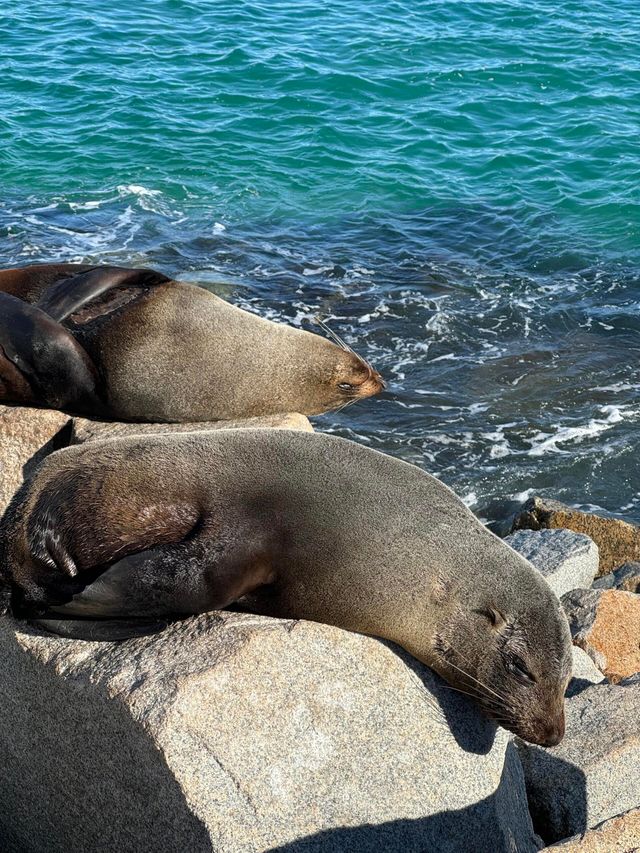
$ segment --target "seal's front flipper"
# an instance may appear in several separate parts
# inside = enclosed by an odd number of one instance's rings
[[[166,628],[169,624],[168,620],[158,620],[152,621],[71,619],[43,617],[29,620],[29,624],[55,635],[71,639],[108,642],[119,641],[158,633]]]
[[[76,275],[57,281],[48,287],[37,302],[38,307],[54,319],[61,322],[93,301],[110,292],[122,288],[133,288],[146,289],[170,282],[169,278],[158,272],[146,269],[134,269],[115,267],[97,267]]]
[[[87,410],[95,414],[103,409],[98,392],[98,374],[87,353],[66,329],[37,307],[8,294],[0,292],[0,400],[12,403],[38,405],[81,412]]]

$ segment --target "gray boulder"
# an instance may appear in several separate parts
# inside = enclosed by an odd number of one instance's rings
[[[598,572],[599,559],[597,546],[588,536],[565,529],[543,529],[538,531],[520,530],[506,537],[505,541],[515,550],[531,562],[543,575],[558,597],[569,591],[578,587],[589,588]]]
[[[528,798],[535,829],[549,844],[583,832],[624,811],[637,807],[640,798],[640,676],[635,676],[614,684],[606,682],[592,685],[567,700],[567,728],[565,738],[556,748],[544,749],[517,741],[525,773]]]
[[[612,572],[597,579],[592,585],[594,589],[617,589],[623,591],[634,593],[640,593],[640,563],[636,562],[631,562],[625,564]]]
[[[640,528],[619,519],[605,517],[582,511],[553,500],[536,496],[529,499],[520,509],[513,518],[511,530],[528,529],[534,530],[549,529],[567,529],[588,535],[597,545],[599,550],[599,573],[603,575],[628,562],[640,559]]]
[[[92,643],[48,637],[5,618],[1,623],[0,830],[4,853],[135,852],[270,851],[421,851],[490,853],[538,851],[542,843],[533,834],[516,747],[467,698],[447,688],[437,676],[389,643],[322,625],[227,613],[193,617],[159,634],[119,643]]]
[[[572,677],[569,683],[567,694],[568,697],[576,694],[592,684],[600,683],[606,680],[603,674],[597,667],[589,655],[581,647],[573,646],[573,662]]]

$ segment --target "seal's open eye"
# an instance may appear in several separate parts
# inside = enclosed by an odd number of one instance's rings
[[[533,684],[536,680],[534,676],[529,672],[524,663],[518,656],[512,656],[507,659],[505,666],[509,672],[523,682],[529,684]]]
[[[346,391],[350,391],[354,390],[354,386],[353,385],[349,383],[344,382],[338,384],[338,387],[342,390]]]

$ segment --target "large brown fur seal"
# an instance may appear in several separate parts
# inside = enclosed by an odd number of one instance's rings
[[[152,270],[65,264],[52,264],[0,271],[0,402],[43,406],[105,418],[170,422],[228,419],[296,411],[308,415],[317,414],[378,393],[384,385],[378,373],[353,351],[314,334],[260,318],[231,305],[202,288],[174,281]]]
[[[244,608],[262,614],[319,621],[392,640],[438,672],[456,688],[475,697],[488,715],[525,739],[548,746],[558,743],[564,732],[563,697],[571,669],[571,639],[558,601],[540,574],[516,552],[486,529],[447,487],[418,468],[340,438],[293,431],[232,430],[114,439],[59,451],[48,458],[11,505],[0,528],[0,564],[5,583],[5,606],[21,617],[69,618],[73,621],[43,623],[65,635],[93,637],[99,619],[130,620],[131,624],[222,608],[239,600]]]

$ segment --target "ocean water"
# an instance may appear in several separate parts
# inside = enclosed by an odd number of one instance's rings
[[[169,0],[132,4],[116,0],[3,1],[0,13],[0,259],[4,266],[61,259],[150,265],[177,277],[200,283],[263,315],[312,329],[316,313],[376,365],[390,382],[385,395],[316,421],[318,426],[419,464],[453,487],[483,519],[500,518],[522,498],[537,492],[640,522],[640,25],[636,2],[521,0],[297,0],[293,2]]]

